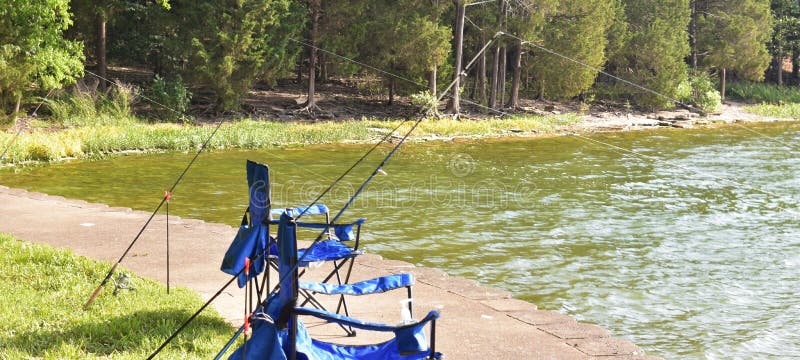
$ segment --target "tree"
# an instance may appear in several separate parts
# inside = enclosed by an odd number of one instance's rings
[[[628,80],[645,86],[663,95],[661,96],[631,88],[623,84],[618,84],[640,105],[656,107],[674,107],[673,102],[668,98],[677,98],[680,90],[678,85],[686,82],[688,77],[687,66],[684,60],[690,53],[687,30],[689,24],[690,12],[688,0],[623,0],[628,30],[624,47],[611,58],[608,66],[624,78]]]
[[[708,0],[700,4],[703,11],[696,21],[697,25],[697,52],[701,55],[700,63],[705,67],[719,70],[721,74],[721,95],[725,98],[725,75],[727,70],[734,70],[739,77],[750,80],[759,81],[763,80],[764,72],[770,63],[770,57],[766,45],[770,37],[772,18],[767,0]]]
[[[359,57],[366,63],[418,82],[423,82],[425,78],[447,59],[450,49],[451,32],[449,28],[438,23],[438,18],[443,8],[424,2],[399,2],[388,0],[369,0],[363,27],[369,30],[369,38],[359,45]],[[399,89],[412,89],[419,92],[419,87],[408,87],[412,84],[398,82],[395,76],[382,74],[385,78],[389,95],[388,104],[392,104],[394,95]]]
[[[285,74],[293,63],[296,55],[289,41],[299,35],[303,25],[302,8],[293,0],[214,0],[199,2],[184,0],[172,2],[169,19],[172,23],[164,27],[164,55],[169,57],[162,61],[175,72],[181,73],[193,86],[209,89],[213,92],[214,109],[218,112],[238,109],[243,94],[250,89],[256,79],[275,81],[278,76]]]
[[[68,0],[7,0],[0,3],[0,109],[3,115],[18,112],[25,96],[35,91],[48,90],[63,87],[83,75],[83,62],[82,47],[79,42],[66,40],[62,35],[71,23],[70,15],[68,11]]]
[[[772,0],[770,5],[774,19],[774,29],[769,47],[774,61],[773,65],[774,67],[777,83],[783,86],[783,61],[788,51],[793,51],[800,48],[800,5],[797,1],[791,0]]]
[[[451,98],[448,111],[454,114],[458,115],[460,111],[460,91],[462,67],[464,29],[466,8],[468,0],[453,0],[456,11],[456,15],[454,31],[455,64],[454,69],[455,70]]]
[[[97,63],[97,71],[99,76],[103,78],[107,78],[107,24],[113,17],[116,12],[131,6],[139,5],[139,2],[132,0],[73,0],[71,3],[80,21],[84,24],[83,28],[86,29],[96,25],[94,42],[95,48],[95,59]],[[152,0],[165,9],[170,9],[169,0]],[[107,85],[105,81],[100,81],[100,88],[105,90]]]
[[[561,99],[573,97],[590,88],[598,74],[597,69],[601,68],[606,61],[605,52],[608,43],[607,33],[613,22],[615,14],[613,2],[602,0],[564,0],[549,14],[545,15],[545,21],[541,31],[542,42],[545,48],[552,50],[566,57],[580,62],[580,64],[538,49],[533,49],[534,60],[531,66],[531,71],[538,84],[537,92],[541,97]]]

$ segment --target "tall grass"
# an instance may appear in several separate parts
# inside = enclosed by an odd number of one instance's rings
[[[96,157],[120,151],[139,150],[145,151],[160,150],[192,151],[198,149],[214,130],[215,125],[148,124],[136,121],[105,125],[75,127],[57,131],[37,130],[19,137],[10,149],[5,161],[14,163],[28,161],[50,161],[68,158]],[[245,149],[257,149],[284,146],[350,142],[368,142],[380,137],[400,124],[401,120],[388,121],[366,120],[338,122],[298,123],[259,121],[249,119],[224,124],[209,145],[210,149],[238,148]],[[439,120],[424,120],[414,134],[414,138],[448,138],[458,136],[487,137],[506,136],[530,136],[533,132],[548,133],[577,122],[581,119],[576,115],[495,118],[477,121],[445,119]],[[10,133],[0,133],[0,145],[10,138]],[[409,129],[412,122],[408,121],[399,131],[403,133]]]
[[[749,106],[745,108],[748,111],[755,114],[763,116],[785,119],[789,119],[800,120],[800,103],[791,103],[780,105],[768,104],[764,103],[757,105]]]
[[[0,359],[141,359],[146,357],[203,303],[197,294],[185,288],[174,289],[167,297],[163,285],[131,275],[136,291],[125,291],[114,297],[110,291],[103,294],[90,311],[81,310],[82,304],[108,269],[109,265],[76,256],[71,252],[17,240],[7,235],[0,234],[0,298]],[[231,326],[211,310],[207,310],[164,350],[159,358],[172,359],[209,359],[218,351],[232,333]]]
[[[800,103],[800,90],[796,87],[780,86],[773,84],[746,82],[742,81],[729,84],[727,88],[727,95],[731,98],[753,103]]]
[[[109,88],[108,94],[95,90],[89,90],[76,88],[72,93],[68,93],[48,101],[44,104],[51,115],[51,119],[66,126],[111,125],[130,124],[137,121],[132,112],[132,106],[136,99],[138,90],[135,86],[119,83]]]

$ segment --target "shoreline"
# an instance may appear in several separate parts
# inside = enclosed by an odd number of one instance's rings
[[[461,359],[483,357],[491,353],[495,359],[518,359],[521,354],[546,359],[629,359],[652,360],[661,358],[648,355],[634,343],[617,337],[600,326],[580,322],[569,316],[553,311],[539,310],[535,304],[514,298],[508,291],[489,287],[463,277],[451,276],[439,269],[418,267],[406,262],[386,259],[376,254],[366,254],[359,257],[353,272],[353,281],[400,272],[413,273],[417,280],[414,290],[414,308],[421,313],[434,309],[441,309],[443,316],[437,323],[437,348],[450,357]],[[47,244],[57,248],[68,248],[78,255],[113,262],[130,240],[129,235],[135,232],[150,213],[11,188],[0,185],[0,203],[9,204],[0,209],[0,231],[30,242]],[[208,300],[230,276],[217,270],[217,265],[236,232],[231,226],[171,216],[168,223],[176,225],[170,234],[174,252],[186,254],[173,261],[172,284],[188,287]],[[159,214],[122,265],[140,276],[165,283],[163,244],[165,217]],[[365,298],[351,297],[355,317],[387,323],[397,322],[397,294],[386,293]],[[213,304],[221,316],[234,326],[242,322],[240,309],[244,294],[236,288],[229,288]],[[316,335],[343,342],[352,341],[364,342],[383,341],[374,334],[360,332],[357,338],[346,337],[334,326],[318,326]],[[28,226],[43,211],[55,212],[58,216],[49,217],[35,227]],[[101,306],[110,294],[99,296],[95,306]],[[308,273],[311,278],[325,275],[323,271]],[[485,331],[488,326],[495,330]]]
[[[499,141],[544,138],[580,133],[623,132],[651,129],[676,128],[683,129],[720,127],[741,123],[761,123],[790,122],[799,120],[763,116],[747,112],[744,104],[727,102],[719,113],[702,116],[687,110],[648,112],[589,111],[585,114],[536,111],[535,115],[523,115],[510,117],[456,120],[451,118],[429,119],[423,121],[417,131],[408,139],[411,143],[492,140]],[[116,155],[157,153],[174,151],[193,152],[198,150],[217,125],[207,122],[197,125],[128,122],[121,124],[52,129],[33,128],[23,132],[10,146],[6,159],[0,160],[0,169],[31,165],[65,162],[81,159],[101,159]],[[398,126],[399,130],[388,141],[398,141],[401,133],[410,128],[410,120],[376,120],[363,118],[359,120],[309,122],[297,122],[268,119],[244,119],[224,121],[218,133],[208,147],[208,151],[231,149],[251,150],[329,144],[363,144],[374,143]],[[12,128],[0,133],[0,144],[10,144],[16,130]]]

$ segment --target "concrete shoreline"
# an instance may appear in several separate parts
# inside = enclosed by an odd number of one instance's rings
[[[437,269],[417,267],[406,262],[382,259],[379,255],[367,254],[357,258],[351,282],[391,273],[410,272],[418,279],[414,289],[414,314],[417,319],[432,309],[440,309],[443,315],[437,323],[437,349],[450,359],[658,359],[647,355],[635,344],[612,336],[609,331],[597,326],[581,323],[570,317],[553,311],[539,311],[535,305],[512,297],[508,292],[479,285],[474,281],[459,277],[452,277]],[[0,232],[8,233],[24,240],[73,250],[76,254],[95,259],[115,262],[150,215],[146,212],[69,199],[0,186]],[[171,284],[195,289],[204,299],[209,299],[230,277],[218,270],[223,255],[237,231],[230,226],[170,216]],[[138,275],[166,282],[165,216],[157,215],[121,265]],[[373,296],[348,298],[352,315],[364,320],[396,324],[400,319],[400,300],[406,297],[404,291]],[[242,323],[243,291],[232,285],[211,305],[228,321],[236,327]],[[369,343],[383,340],[382,335],[360,332],[353,338],[347,338],[341,330],[331,325],[310,323],[311,334],[325,341],[349,343]],[[314,271],[308,275],[312,278],[321,276],[325,271]],[[101,304],[105,295],[101,294],[96,303]]]

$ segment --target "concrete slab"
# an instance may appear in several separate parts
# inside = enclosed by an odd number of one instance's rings
[[[608,331],[593,325],[582,324],[567,316],[554,312],[537,310],[535,305],[514,298],[506,291],[481,286],[471,280],[450,276],[438,269],[421,268],[401,261],[387,260],[368,254],[358,258],[354,270],[352,282],[392,273],[412,272],[418,280],[414,290],[415,317],[422,317],[428,310],[442,310],[442,317],[437,323],[437,349],[451,359],[615,359],[650,359],[636,345],[621,339],[611,338]],[[77,254],[100,260],[115,262],[147,219],[149,213],[28,192],[0,186],[0,230],[25,240],[73,250]],[[222,256],[236,233],[230,226],[174,217],[170,218],[171,284],[193,288],[205,299],[210,298],[230,278],[218,270]],[[162,282],[166,281],[165,244],[166,218],[157,215],[121,265],[140,275]],[[400,321],[401,300],[406,297],[403,291],[372,296],[348,298],[349,306],[353,316],[369,321],[395,323]],[[310,330],[314,336],[324,340],[345,343],[367,343],[385,340],[385,335],[362,332],[350,339],[337,327],[308,320]],[[244,291],[231,286],[213,303],[213,307],[234,326],[240,325]],[[307,273],[306,278],[317,279],[326,273],[324,268]],[[336,299],[322,299],[327,306],[334,306]],[[102,303],[105,297],[101,294],[96,303]]]

